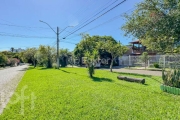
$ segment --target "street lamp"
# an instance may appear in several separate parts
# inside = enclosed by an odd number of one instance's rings
[[[44,23],[50,27],[57,36],[57,67],[59,70],[59,65],[60,67],[59,62],[59,34],[63,32],[66,28],[71,27],[75,27],[73,26],[68,26],[65,28],[59,33],[59,27],[57,27],[57,32],[47,23],[41,20],[38,20],[43,23]]]

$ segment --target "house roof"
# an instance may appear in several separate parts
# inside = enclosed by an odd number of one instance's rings
[[[141,41],[138,40],[130,42],[132,44],[139,44],[140,42]]]

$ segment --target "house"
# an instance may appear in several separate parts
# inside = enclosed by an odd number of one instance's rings
[[[142,54],[144,52],[148,52],[149,55],[156,55],[156,52],[149,50],[146,49],[146,46],[143,46],[139,40],[135,40],[137,41],[130,42],[130,44],[126,46],[129,48],[128,51],[123,55],[125,56],[129,55],[133,56],[137,56]]]

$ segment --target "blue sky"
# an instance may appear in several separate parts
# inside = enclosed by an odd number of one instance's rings
[[[143,0],[128,0],[121,5],[106,14],[85,27],[79,30],[65,39],[61,39],[68,35],[68,34],[82,25],[82,23],[88,19],[93,19],[97,17],[91,17],[100,11],[109,4],[114,3],[112,2],[116,0],[0,0],[0,51],[5,50],[9,50],[11,47],[18,48],[38,47],[40,45],[48,45],[56,47],[56,34],[50,29],[49,29],[47,25],[38,21],[43,20],[53,27],[56,32],[57,25],[61,30],[68,26],[76,26],[72,28],[68,28],[60,34],[60,48],[67,48],[72,51],[76,45],[72,43],[78,43],[81,39],[80,33],[86,32],[91,35],[102,35],[111,36],[117,40],[117,41],[121,41],[124,45],[133,40],[133,38],[124,37],[123,31],[119,28],[125,23],[124,18],[120,16],[125,13],[125,12],[130,13],[134,9],[136,4]],[[112,21],[102,25],[98,27],[97,26],[119,15],[120,17],[117,18]],[[117,0],[114,4],[109,7],[104,12],[117,4],[123,0]]]

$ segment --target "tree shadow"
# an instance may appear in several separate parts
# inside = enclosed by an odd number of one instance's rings
[[[164,82],[162,81],[161,81],[155,78],[151,77],[151,79],[161,84]]]
[[[151,93],[159,95],[163,95],[163,92],[151,91],[146,90],[142,89],[140,89],[132,87],[118,83],[114,83],[117,85],[128,89],[132,89],[134,92],[137,91],[141,92],[145,94]]]
[[[71,73],[73,72],[69,72],[61,69],[60,70],[66,73]],[[75,74],[77,73],[72,73]]]
[[[92,77],[91,79],[96,82],[104,82],[102,81],[109,82],[113,82],[113,80],[108,78],[104,78],[96,77]]]
[[[39,69],[40,70],[49,70],[54,68],[48,68],[44,67]]]

